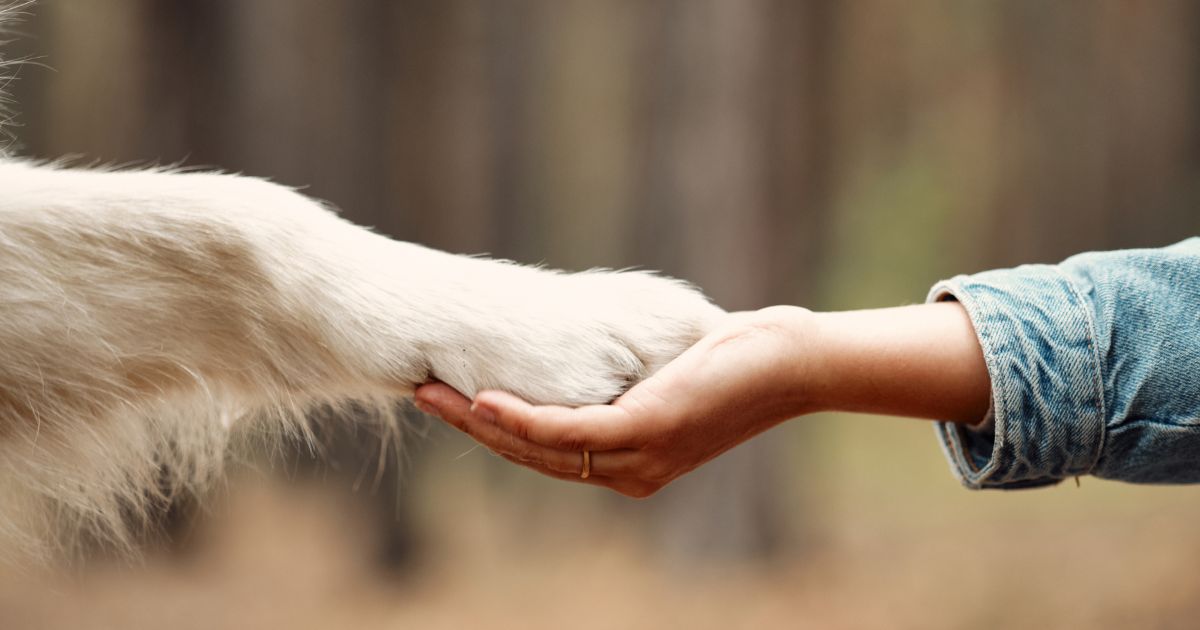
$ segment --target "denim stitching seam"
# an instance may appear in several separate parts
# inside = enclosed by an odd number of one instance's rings
[[[1091,462],[1087,470],[1082,474],[1091,474],[1095,469],[1104,450],[1107,436],[1107,411],[1105,401],[1103,385],[1102,368],[1098,349],[1096,327],[1091,309],[1086,307],[1087,302],[1066,273],[1057,265],[1054,269],[1066,285],[1077,305],[1083,312],[1084,321],[1087,328],[1087,342],[1092,360],[1092,372],[1093,390],[1092,394],[1096,399],[1099,416],[1097,420],[1100,434],[1097,446]]]

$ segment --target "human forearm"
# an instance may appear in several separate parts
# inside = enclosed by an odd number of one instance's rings
[[[982,420],[989,404],[990,383],[982,352],[969,318],[963,308],[954,301],[932,304],[858,311],[814,314],[810,325],[813,340],[802,386],[810,390],[811,411],[828,410],[863,412],[972,423]]]

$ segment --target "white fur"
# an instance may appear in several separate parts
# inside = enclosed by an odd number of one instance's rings
[[[213,173],[79,170],[0,157],[0,547],[41,558],[88,538],[129,550],[132,529],[144,527],[150,508],[181,493],[199,493],[220,474],[232,437],[289,431],[305,433],[305,415],[317,408],[354,409],[385,432],[398,432],[395,402],[429,379],[443,380],[468,396],[484,388],[502,388],[536,402],[574,405],[608,401],[697,341],[721,312],[686,284],[643,272],[590,271],[571,275],[498,261],[457,256],[386,238],[349,223],[296,191],[258,179]]]

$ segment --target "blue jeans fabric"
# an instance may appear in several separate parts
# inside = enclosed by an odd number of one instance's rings
[[[1057,265],[1031,265],[958,277],[935,284],[927,300],[957,300],[966,308],[982,347],[992,387],[992,407],[981,423],[971,427],[945,422],[936,423],[936,431],[955,475],[969,488],[1018,488],[1050,485],[1072,476],[1088,475],[1139,483],[1200,483],[1200,238],[1192,238],[1166,248],[1088,253],[1075,256]]]

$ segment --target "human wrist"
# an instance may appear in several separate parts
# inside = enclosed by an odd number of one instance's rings
[[[810,342],[802,382],[807,395],[806,405],[808,413],[842,410],[845,406],[846,393],[844,391],[846,364],[844,358],[847,330],[840,312],[814,312],[811,319],[810,330]]]
[[[821,391],[813,386],[822,370],[821,359],[815,351],[818,332],[817,313],[801,307],[782,305],[764,308],[753,313],[753,326],[771,331],[774,360],[765,364],[763,377],[769,387],[771,399],[779,401],[780,409],[776,414],[791,418],[822,410],[824,402],[820,397]]]

